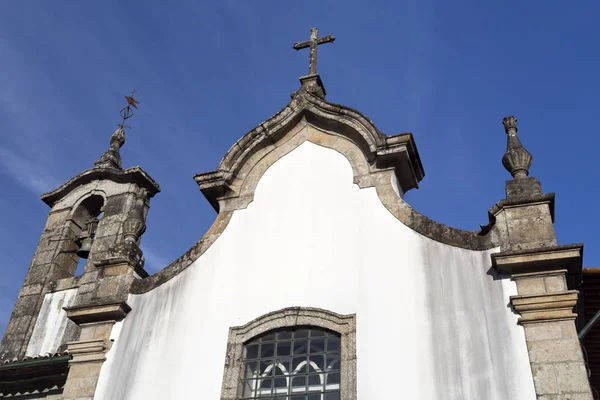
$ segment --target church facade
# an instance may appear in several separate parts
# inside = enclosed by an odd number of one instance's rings
[[[214,172],[195,175],[195,182],[218,215],[210,230],[185,254],[151,277],[144,269],[144,258],[139,246],[152,197],[160,192],[158,184],[140,167],[123,169],[119,150],[126,138],[123,126],[112,135],[110,148],[94,166],[41,198],[52,208],[0,347],[0,397],[20,399],[86,399],[109,400],[172,399],[380,400],[387,399],[504,400],[593,400],[578,333],[585,321],[576,318],[583,305],[577,289],[582,279],[582,244],[558,245],[554,230],[554,195],[543,193],[539,180],[528,176],[532,158],[519,140],[515,117],[506,117],[507,150],[502,162],[513,178],[506,182],[506,196],[489,209],[489,224],[471,232],[442,225],[418,213],[403,200],[405,192],[418,187],[425,174],[412,133],[387,136],[357,110],[327,102],[322,81],[316,71],[316,45],[321,43],[315,32],[306,46],[311,48],[311,69],[290,101],[279,113],[250,131],[232,146]],[[87,258],[83,274],[74,275],[79,258]]]

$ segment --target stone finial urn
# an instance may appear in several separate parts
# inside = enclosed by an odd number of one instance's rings
[[[140,237],[144,232],[146,228],[144,223],[141,219],[135,218],[127,218],[123,223],[123,228],[124,240],[127,242],[137,242]]]
[[[518,128],[516,124],[517,120],[514,116],[508,116],[503,119],[503,123],[507,137],[507,149],[502,159],[502,162],[505,168],[510,172],[514,179],[521,179],[527,177],[532,163],[532,156],[522,145],[517,135]]]

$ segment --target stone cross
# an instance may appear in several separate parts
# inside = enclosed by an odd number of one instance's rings
[[[294,44],[293,47],[296,51],[305,48],[310,48],[309,71],[309,75],[317,74],[317,46],[322,44],[334,42],[337,37],[330,35],[324,37],[318,38],[318,28],[314,27],[316,28],[311,28],[311,36],[309,41],[299,42]]]

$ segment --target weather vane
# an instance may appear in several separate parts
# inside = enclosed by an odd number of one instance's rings
[[[125,125],[125,121],[130,118],[134,115],[133,111],[131,107],[138,109],[137,105],[140,102],[134,98],[134,94],[138,91],[134,89],[129,96],[126,95],[124,96],[127,101],[128,105],[119,111],[122,118],[122,122],[118,125],[121,129],[128,128],[132,127]]]

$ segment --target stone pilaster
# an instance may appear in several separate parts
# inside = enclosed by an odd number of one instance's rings
[[[80,325],[82,329],[80,340],[76,342],[68,343],[67,348],[73,358],[69,361],[70,366],[67,381],[64,388],[62,399],[67,400],[92,400],[95,392],[102,364],[106,359],[105,355],[110,348],[110,335],[114,321],[104,321]]]
[[[102,365],[111,346],[110,336],[115,323],[123,319],[131,309],[125,302],[113,303],[106,302],[102,304],[90,304],[67,308],[67,317],[76,323],[81,327],[81,333],[78,341],[67,344],[67,349],[73,357],[70,363],[70,368],[63,394],[63,400],[92,400],[95,392]]]
[[[582,352],[578,338],[575,323],[577,315],[573,311],[578,299],[578,290],[569,290],[567,283],[567,275],[580,269],[582,246],[556,246],[558,247],[524,251],[497,253],[492,256],[494,264],[498,270],[510,275],[516,283],[518,295],[511,297],[511,306],[520,316],[519,322],[524,328],[536,393],[539,400],[557,400],[562,399],[593,400]]]

